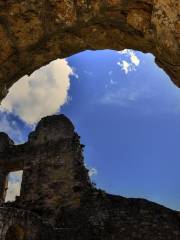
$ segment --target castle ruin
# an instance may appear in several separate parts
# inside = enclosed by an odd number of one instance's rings
[[[4,133],[0,133],[0,199],[1,203],[0,212],[0,240],[97,240],[112,240],[117,239],[130,240],[180,240],[180,217],[178,212],[166,208],[157,204],[141,199],[129,199],[108,194],[101,190],[95,188],[90,181],[87,170],[84,165],[83,156],[83,147],[71,121],[63,115],[46,117],[41,120],[34,131],[30,134],[27,143],[20,145],[14,145],[13,141]],[[16,201],[4,203],[7,189],[7,177],[9,172],[17,171],[18,170],[23,170],[23,176],[20,197],[16,197]]]

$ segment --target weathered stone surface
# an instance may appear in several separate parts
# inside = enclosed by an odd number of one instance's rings
[[[60,139],[64,139],[73,138],[74,134],[74,127],[70,120],[63,115],[61,115],[61,119],[59,116],[54,116],[52,117],[50,122],[49,117],[47,117],[43,118],[43,122],[42,120],[37,126],[36,131],[31,133],[29,136],[29,143],[32,145],[39,145],[43,144],[47,142],[54,142],[59,140]]]
[[[7,172],[3,159],[2,161],[1,160],[2,164],[0,167],[0,203],[4,202],[6,194],[7,187],[8,181],[7,176],[8,172]],[[6,151],[10,147],[14,144],[12,140],[9,138],[7,134],[1,132],[0,135],[0,153],[2,153]]]
[[[34,132],[30,134],[28,142],[22,145],[13,145],[7,136],[3,134],[2,141],[6,140],[7,146],[0,153],[0,185],[1,189],[0,226],[0,240],[10,240],[14,239],[23,240],[95,240],[108,240],[112,239],[135,240],[180,240],[180,213],[143,199],[130,199],[118,196],[113,196],[95,188],[88,177],[88,172],[84,166],[83,161],[83,145],[80,144],[80,138],[74,130],[73,123],[63,115],[58,116],[47,117],[41,120]],[[7,173],[13,169],[24,169],[20,198],[19,196],[14,203],[3,203],[6,192],[6,187],[2,179],[6,179]]]
[[[83,191],[89,189],[91,186],[90,181],[88,177],[88,173],[83,164],[82,147],[79,141],[79,136],[74,131],[74,127],[70,120],[63,115],[60,116],[44,117],[37,126],[35,131],[29,135],[29,141],[22,145],[11,145],[4,150],[4,152],[0,153],[0,166],[3,171],[2,174],[2,182],[5,183],[5,178],[10,171],[24,170],[21,191],[21,206],[25,206],[26,209],[32,209],[38,212],[43,211],[43,213],[47,212],[49,219],[51,213],[54,214],[54,209],[58,210],[59,206],[68,206],[71,208],[80,206],[80,196]],[[7,191],[4,183],[4,188],[4,193]]]
[[[15,0],[0,0],[0,89],[1,100],[7,93],[7,89],[23,75],[32,73],[33,71],[55,59],[59,58],[63,58],[87,49],[110,49],[121,50],[128,48],[151,53],[155,55],[157,64],[164,69],[176,85],[180,87],[180,4],[179,0],[81,0],[28,0],[30,1],[23,0],[19,1]]]
[[[2,132],[0,132],[0,152],[4,152],[6,149],[7,148],[8,148],[15,143],[8,137],[8,135]]]
[[[53,238],[51,238],[53,232],[55,232],[55,231],[51,225],[45,222],[42,218],[35,214],[31,212],[15,208],[3,207],[5,208],[0,208],[0,239],[3,240],[30,240],[28,239],[37,240],[47,240],[51,239],[53,240]]]

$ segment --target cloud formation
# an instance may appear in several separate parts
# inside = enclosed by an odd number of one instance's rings
[[[118,64],[125,73],[126,74],[130,73],[128,72],[136,71],[136,69],[139,65],[140,64],[140,60],[136,55],[134,51],[132,50],[125,49],[125,50],[119,52],[120,55],[127,58],[129,60],[124,60],[124,59],[119,61],[118,63],[117,61],[117,66]]]
[[[6,111],[10,112],[18,116],[24,121],[29,124],[34,124],[38,122],[42,117],[56,113],[62,105],[68,101],[68,92],[70,85],[70,77],[73,73],[73,69],[69,66],[67,61],[58,59],[58,60],[52,62],[48,65],[36,71],[30,76],[26,76],[22,78],[16,83],[12,86],[6,98],[2,102],[2,109]]]
[[[122,88],[118,88],[120,89],[113,90],[106,92],[100,100],[100,103],[103,104],[110,105],[108,104],[118,105],[123,107],[127,107],[131,105],[131,103],[135,102],[136,101],[141,97],[142,97],[143,93],[141,90],[134,89]]]

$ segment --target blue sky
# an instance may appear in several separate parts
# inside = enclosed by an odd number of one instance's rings
[[[0,130],[6,131],[18,144],[27,139],[28,134],[35,126],[37,121],[44,116],[59,112],[66,114],[73,122],[81,138],[82,143],[86,145],[85,152],[86,165],[91,169],[92,178],[98,187],[102,188],[111,193],[129,197],[141,197],[157,202],[174,209],[180,210],[180,193],[179,189],[180,181],[179,141],[180,135],[179,121],[180,117],[180,90],[171,82],[169,78],[155,63],[152,55],[129,50],[118,52],[106,50],[107,51],[87,51],[73,56],[65,60],[59,60],[35,72],[30,78],[26,76],[13,86],[7,97],[2,103],[0,118]],[[18,178],[11,177],[13,188],[17,188]]]

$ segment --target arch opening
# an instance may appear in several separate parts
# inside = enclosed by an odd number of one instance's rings
[[[5,202],[12,202],[16,200],[16,198],[20,196],[21,186],[23,171],[18,171],[14,172],[10,172],[8,175],[8,182],[6,195]]]
[[[19,225],[15,224],[17,225],[14,225],[10,226],[6,234],[5,239],[6,240],[27,240],[26,232],[24,228],[23,228]]]
[[[164,140],[167,139],[174,139],[179,133],[176,128],[175,124],[179,114],[179,89],[174,86],[169,80],[168,76],[155,65],[154,57],[149,54],[145,54],[128,50],[121,52],[107,50],[105,51],[86,51],[80,54],[75,55],[68,59],[64,60],[57,60],[46,67],[44,67],[35,72],[30,78],[25,77],[10,91],[4,104],[14,117],[17,116],[25,122],[19,123],[17,119],[13,127],[18,126],[24,142],[28,134],[32,129],[32,125],[36,123],[42,117],[60,112],[60,106],[63,112],[75,123],[86,146],[85,158],[90,169],[90,174],[96,182],[98,186],[113,194],[135,197],[142,197],[158,202],[175,209],[179,209],[179,203],[175,202],[177,191],[174,182],[168,173],[170,160],[173,154],[174,163],[178,166],[177,155],[178,147],[174,144]],[[176,170],[178,167],[172,167],[171,176],[178,176]],[[112,115],[115,120],[113,124],[116,128],[109,128],[108,122],[112,122]],[[167,191],[160,191],[163,187],[164,181],[168,186]],[[62,81],[65,92],[61,93],[62,87]],[[120,186],[116,188],[118,180]],[[177,177],[176,184],[180,181]],[[26,90],[22,95],[22,89]],[[164,149],[166,144],[166,155]],[[62,98],[58,98],[62,93]],[[96,118],[96,124],[93,122]],[[159,137],[161,134],[164,138]],[[78,119],[80,115],[82,119]],[[91,148],[87,148],[90,144]],[[109,174],[113,172],[113,176]],[[90,160],[95,159],[99,161]],[[109,178],[107,182],[107,175]]]

